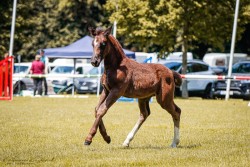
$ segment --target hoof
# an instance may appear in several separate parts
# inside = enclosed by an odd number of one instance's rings
[[[128,148],[129,146],[129,144],[125,142],[124,142],[122,146],[125,148]]]
[[[176,148],[177,146],[180,142],[180,141],[181,140],[177,139],[173,141],[170,147],[172,148]]]
[[[173,143],[169,146],[172,148],[177,148],[177,145],[179,144]]]
[[[85,146],[89,146],[91,143],[91,141],[89,141],[85,140],[84,144]]]
[[[111,142],[111,140],[110,136],[107,136],[105,139],[105,140],[109,145]]]

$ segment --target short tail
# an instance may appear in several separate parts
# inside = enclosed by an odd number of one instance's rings
[[[173,70],[174,81],[176,86],[181,86],[182,82],[182,79],[180,74],[174,71]]]

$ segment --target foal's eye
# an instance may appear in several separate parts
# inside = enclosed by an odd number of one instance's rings
[[[106,44],[107,43],[103,42],[101,44],[100,42],[100,47],[103,48],[104,48]]]

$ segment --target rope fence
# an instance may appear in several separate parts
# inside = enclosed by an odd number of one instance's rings
[[[50,78],[56,77],[71,78],[76,78],[93,77],[97,77],[102,75],[98,75],[80,74],[38,74],[40,75],[32,74],[13,74],[13,78],[45,78],[43,77]],[[222,80],[230,79],[233,80],[250,80],[250,76],[233,76],[217,75],[185,75],[181,74],[181,77],[184,79],[205,79]]]
[[[181,74],[181,77],[184,79],[207,79],[222,80],[230,79],[235,80],[250,80],[250,76],[233,76],[229,77],[231,76],[217,75],[185,75]]]

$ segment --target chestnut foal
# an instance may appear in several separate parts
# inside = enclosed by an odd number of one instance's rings
[[[127,57],[118,41],[111,35],[111,27],[105,30],[101,28],[95,28],[89,27],[88,30],[94,38],[92,43],[93,47],[93,55],[91,59],[91,63],[94,67],[98,67],[103,59],[104,63],[104,72],[101,79],[101,82],[104,88],[101,94],[98,104],[95,109],[95,121],[88,135],[85,140],[85,145],[90,145],[97,131],[98,127],[103,138],[107,143],[111,143],[111,138],[107,134],[102,118],[106,114],[108,110],[117,100],[121,96],[132,98],[138,98],[140,113],[139,119],[134,127],[125,140],[122,146],[128,147],[130,143],[141,126],[150,114],[149,101],[152,96],[156,96],[157,101],[163,109],[167,110],[172,116],[174,124],[174,138],[171,147],[176,147],[179,143],[179,130],[181,110],[174,102],[174,94],[175,86],[180,86],[182,82],[181,76],[177,73],[172,71],[164,66],[159,64],[141,64]]]

